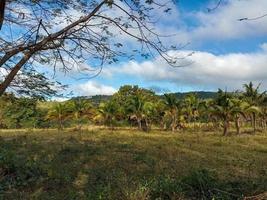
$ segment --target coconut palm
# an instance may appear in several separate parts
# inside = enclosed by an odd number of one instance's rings
[[[159,100],[153,103],[153,107],[151,115],[152,119],[155,124],[159,125],[162,130],[165,129],[164,124],[165,126],[164,120],[165,122],[164,118],[166,109],[165,103],[164,105],[164,100],[160,99]]]
[[[92,114],[92,110],[93,106],[92,105],[88,100],[79,98],[77,99],[73,99],[75,100],[71,101],[71,106],[70,104],[71,109],[75,122],[77,126],[77,130],[80,130],[81,128],[81,124],[82,118],[86,117],[87,116]]]
[[[114,124],[119,110],[118,105],[115,101],[110,100],[104,103],[100,103],[98,111],[99,115],[96,117],[100,117],[104,123],[104,124],[108,126],[112,129],[114,128]]]
[[[56,103],[51,110],[50,109],[47,115],[47,119],[56,121],[58,125],[58,129],[61,130],[64,128],[64,122],[71,114],[71,113],[68,107],[65,103]]]
[[[190,94],[186,96],[183,102],[184,115],[185,115],[186,120],[188,123],[193,122],[193,126],[195,127],[195,123],[197,118],[199,115],[199,108],[200,104],[199,100],[195,94],[191,93]]]
[[[164,94],[164,102],[167,110],[166,111],[166,116],[170,116],[171,118],[171,130],[174,131],[175,131],[177,125],[178,113],[179,102],[175,96],[174,94]]]
[[[137,94],[128,100],[126,109],[130,116],[130,118],[135,119],[136,119],[138,125],[138,129],[141,130],[149,130],[150,123],[149,123],[151,116],[152,118],[154,108],[154,104],[151,102],[146,100],[146,96],[141,93],[139,93]],[[144,124],[141,123],[144,122]]]
[[[246,113],[251,116],[252,122],[253,132],[256,133],[256,127],[257,129],[256,123],[256,119],[258,115],[262,113],[262,111],[260,107],[258,106],[248,104],[248,107],[246,109]]]
[[[256,119],[257,115],[260,111],[260,109],[259,108],[264,101],[266,92],[265,91],[261,93],[260,92],[260,84],[258,84],[255,88],[252,82],[248,83],[250,84],[244,84],[243,86],[245,90],[243,94],[243,99],[247,102],[248,102],[251,107],[250,111],[253,130],[254,134],[256,131]]]
[[[240,132],[240,123],[239,125],[240,114],[242,114],[244,109],[248,106],[244,104],[243,103],[243,102],[238,99],[235,98],[230,94],[219,89],[217,97],[212,103],[210,108],[210,112],[211,114],[216,116],[223,121],[223,134],[224,136],[228,135],[228,130],[230,126],[230,121],[234,119],[238,135]]]
[[[237,98],[234,98],[230,101],[232,101],[233,107],[231,112],[235,125],[237,133],[238,134],[240,134],[240,123],[241,117],[246,118],[246,116],[245,114],[250,111],[251,108],[248,103],[242,100]]]

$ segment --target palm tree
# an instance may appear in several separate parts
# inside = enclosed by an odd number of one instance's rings
[[[186,96],[183,103],[184,105],[184,113],[186,117],[188,123],[193,122],[195,128],[195,122],[199,114],[198,110],[199,108],[199,100],[195,94],[191,93],[190,94]]]
[[[253,117],[251,117],[252,121],[251,119],[252,122],[253,132],[256,133],[256,119],[257,115],[262,113],[262,111],[260,107],[258,106],[248,104],[248,107],[246,109],[246,113],[251,116]]]
[[[84,116],[91,115],[92,113],[92,105],[88,100],[79,98],[72,101],[71,102],[71,108],[73,115],[74,118],[77,125],[77,130],[80,130],[81,128],[81,121]]]
[[[58,124],[58,129],[61,130],[64,128],[64,122],[70,115],[70,110],[68,110],[68,108],[65,103],[58,103],[50,110],[49,111],[47,117],[47,119],[51,120],[55,120]]]
[[[143,112],[142,117],[145,123],[145,127],[144,125],[143,130],[148,131],[149,131],[151,127],[150,128],[151,123],[152,122],[150,122],[153,117],[155,113],[155,104],[151,102],[145,102],[143,106],[142,111]]]
[[[243,101],[243,100],[237,98],[233,98],[235,99],[232,99],[233,107],[231,113],[232,114],[236,129],[238,136],[240,133],[240,120],[242,116],[245,118],[245,113],[249,111],[250,107],[248,103]]]
[[[153,107],[151,115],[152,118],[154,123],[160,126],[160,127],[163,131],[165,128],[164,118],[166,109],[166,107],[163,99],[161,99],[157,100],[157,101],[153,103]]]
[[[244,108],[247,106],[242,104],[242,101],[236,99],[231,95],[225,91],[225,92],[219,89],[217,98],[212,102],[210,109],[211,114],[216,116],[222,120],[223,122],[223,134],[224,136],[228,135],[228,130],[230,126],[230,121],[234,119],[238,135],[240,132],[240,124],[239,122],[240,116],[243,112],[243,106]]]
[[[113,129],[117,114],[119,109],[117,103],[114,101],[110,100],[104,103],[100,103],[98,111],[105,125],[106,125],[112,128],[110,129]]]
[[[153,114],[154,104],[151,102],[146,100],[146,96],[141,93],[139,93],[137,94],[128,100],[127,105],[127,109],[126,107],[127,113],[129,113],[131,118],[135,118],[137,122],[139,131],[140,130],[149,130],[149,119],[152,115]],[[143,120],[145,124],[144,125],[142,124]]]
[[[174,94],[164,94],[164,102],[167,110],[166,111],[166,115],[172,116],[171,117],[171,130],[174,131],[175,131],[177,125],[178,111],[178,107],[179,103],[177,99]],[[167,114],[168,113],[170,114]]]
[[[251,114],[251,120],[254,134],[256,131],[256,116],[258,112],[259,114],[259,108],[265,99],[265,95],[266,93],[265,91],[261,93],[260,92],[260,84],[258,84],[255,88],[252,82],[248,83],[250,84],[244,84],[243,86],[245,90],[245,91],[243,94],[243,99],[249,103],[252,108],[251,110],[250,108]],[[255,112],[253,111],[254,109],[255,111]]]

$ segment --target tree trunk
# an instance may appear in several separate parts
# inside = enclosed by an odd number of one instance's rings
[[[176,116],[173,116],[173,118],[171,126],[172,132],[174,132],[176,128]]]
[[[32,52],[28,52],[30,53],[25,53],[25,54],[21,60],[15,65],[6,77],[4,81],[0,84],[0,96],[2,96],[6,90],[7,88],[13,80],[15,76],[16,76],[19,71],[23,66],[30,58],[33,54]]]
[[[4,15],[5,11],[6,0],[1,0],[0,5],[0,30],[1,30],[4,19]]]
[[[148,132],[150,129],[149,125],[149,121],[146,119],[144,120],[145,124],[144,122],[145,128],[144,126],[144,131]]]
[[[25,53],[24,57],[14,66],[5,79],[0,85],[0,96],[2,96],[5,91],[24,64],[28,61],[33,54],[34,53],[38,51],[43,49],[44,50],[45,45],[54,40],[63,34],[68,32],[71,29],[77,26],[82,23],[86,22],[98,12],[103,5],[107,3],[107,0],[103,0],[102,2],[97,5],[91,13],[86,16],[83,17],[69,25],[55,33],[52,34],[48,36],[41,41],[33,45],[29,45],[25,47],[20,46],[18,47],[13,51],[5,55],[0,61],[0,67],[5,64],[7,60],[8,60],[13,56],[20,52],[23,53],[23,51],[31,49],[32,50],[27,53]],[[4,7],[5,5],[4,6],[5,1],[1,0],[1,7],[5,8]],[[1,22],[1,17],[0,19],[0,24]]]
[[[223,136],[227,136],[228,134],[229,123],[226,119],[224,122],[224,125]]]
[[[81,128],[82,126],[79,113],[75,113],[76,129],[77,131],[81,131]]]
[[[240,133],[240,120],[239,115],[237,118],[236,116],[235,123],[235,124],[238,136]]]
[[[253,129],[254,135],[256,132],[256,113],[253,112],[252,115],[252,119]]]
[[[163,129],[164,130],[166,131],[168,129],[167,124],[168,123],[164,122]]]
[[[174,118],[171,125],[172,131],[173,133],[175,130],[176,126],[176,122],[175,118]]]
[[[59,130],[63,130],[63,124],[62,119],[59,119]]]
[[[140,118],[137,118],[138,128],[138,130],[142,130],[142,123]]]

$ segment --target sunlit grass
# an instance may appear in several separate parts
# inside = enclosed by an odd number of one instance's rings
[[[128,129],[112,131],[104,128],[89,127],[80,132],[74,132],[71,128],[60,132],[56,130],[17,130],[0,132],[0,147],[1,153],[0,164],[5,164],[6,168],[10,167],[11,175],[0,167],[0,199],[28,199],[32,198],[41,199],[155,199],[159,197],[163,199],[184,199],[197,198],[208,199],[213,196],[221,197],[217,199],[235,199],[262,193],[267,190],[267,137],[266,133],[226,137],[222,137],[221,134],[198,132],[192,133],[186,132],[176,133],[157,131],[146,133]],[[195,179],[199,180],[210,176],[215,178],[207,181],[202,188],[194,185]],[[26,167],[20,172],[22,166]],[[29,174],[24,177],[23,173]],[[18,180],[14,176],[20,177]],[[193,193],[199,190],[199,193]]]

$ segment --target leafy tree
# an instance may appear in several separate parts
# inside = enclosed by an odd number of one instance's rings
[[[37,101],[36,99],[28,98],[17,98],[14,96],[9,96],[9,101],[5,106],[3,110],[3,116],[4,116],[3,120],[7,127],[12,128],[32,127],[36,127],[37,125],[37,117],[38,113],[36,105],[37,105]]]
[[[141,88],[140,88],[136,85],[133,86],[129,85],[125,85],[121,87],[120,87],[119,91],[113,95],[112,99],[117,102],[120,108],[120,114],[124,116],[120,116],[121,120],[123,117],[125,120],[132,119],[136,120],[138,125],[139,130],[140,129],[147,129],[150,123],[149,122],[153,117],[152,110],[147,108],[152,108],[154,104],[154,103],[158,101],[158,98],[153,91],[147,89]],[[142,124],[142,119],[144,122],[143,127]]]
[[[145,58],[156,53],[164,59],[168,64],[178,66],[177,58],[168,54],[168,50],[173,50],[178,49],[173,45],[167,47],[161,39],[163,36],[156,33],[153,29],[158,13],[168,14],[173,2],[166,2],[150,0],[146,1],[130,0],[101,0],[97,1],[93,0],[89,1],[85,0],[61,0],[53,1],[47,0],[39,1],[16,0],[8,1],[3,7],[4,10],[8,9],[9,13],[5,17],[2,29],[3,32],[8,31],[9,34],[1,34],[0,39],[0,68],[6,71],[6,75],[2,77],[0,85],[0,96],[6,91],[7,87],[13,85],[19,80],[18,75],[24,76],[26,82],[31,81],[31,75],[27,74],[33,67],[38,75],[36,66],[53,66],[55,73],[58,69],[64,72],[79,68],[83,72],[93,71],[91,68],[84,69],[84,61],[90,61],[91,66],[96,67],[93,74],[88,75],[92,77],[100,73],[104,63],[112,63],[117,61],[122,58],[133,58],[139,54]],[[129,40],[122,41],[120,36],[125,36],[132,40],[136,41],[136,48],[130,50],[126,48]],[[38,89],[37,83],[32,85],[24,84],[24,90]],[[18,11],[17,8],[23,8]]]
[[[154,92],[143,88],[139,88],[138,86],[124,86],[118,93],[125,102],[124,101],[125,112],[130,118],[136,120],[138,127],[139,130],[143,130],[148,131],[150,126],[151,121],[153,117],[155,105],[154,103],[157,99]]]

